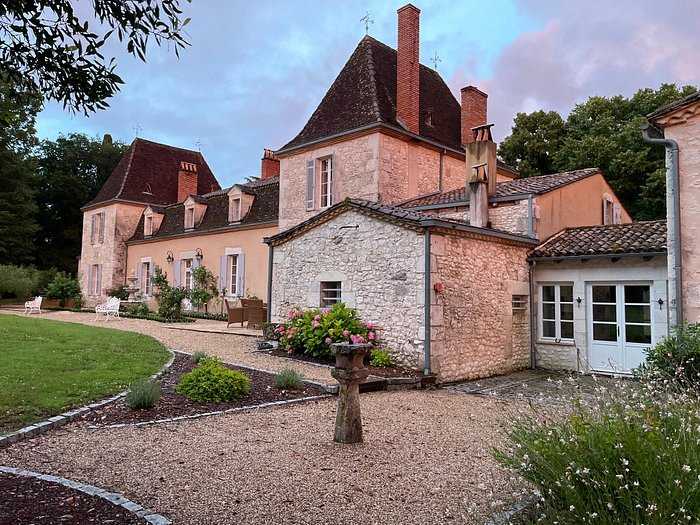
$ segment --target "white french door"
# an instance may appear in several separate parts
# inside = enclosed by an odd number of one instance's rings
[[[593,283],[588,285],[588,318],[589,364],[592,370],[610,373],[629,374],[645,360],[644,350],[650,348],[652,341],[652,330],[651,283]]]

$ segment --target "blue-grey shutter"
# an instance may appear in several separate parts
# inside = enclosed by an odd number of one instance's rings
[[[313,210],[315,207],[315,188],[316,184],[315,169],[315,161],[312,159],[307,160],[306,175],[306,210]]]
[[[173,279],[173,284],[176,288],[180,286],[181,268],[181,260],[177,258],[174,262],[174,266],[173,270],[174,274]]]
[[[192,269],[196,268],[200,266],[201,266],[201,260],[196,257],[195,256],[192,260]]]
[[[102,294],[102,266],[100,263],[97,268],[97,276],[96,295],[101,296]]]
[[[143,263],[138,261],[137,265],[136,278],[137,276],[136,286],[140,292],[142,288],[141,284],[142,278],[142,269]]]
[[[245,297],[245,257],[243,253],[240,253],[237,257],[237,268],[238,272],[237,289],[238,296]]]
[[[227,288],[227,278],[226,280],[227,272],[227,262],[228,256],[224,255],[220,257],[219,281],[219,290],[223,290]]]
[[[106,213],[102,212],[99,215],[99,242],[102,243],[104,242],[105,224],[105,214]]]
[[[93,265],[89,265],[88,268],[88,295],[93,295],[94,286],[93,281]]]

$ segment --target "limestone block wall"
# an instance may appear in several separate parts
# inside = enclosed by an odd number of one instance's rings
[[[316,215],[320,211],[320,184],[316,183],[316,205],[314,210],[306,210],[306,168],[307,160],[333,156],[333,173],[334,201],[338,202],[347,197],[360,198],[374,201],[378,201],[378,180],[379,132],[331,144],[284,157],[280,159],[280,186],[279,229],[285,230]]]
[[[485,377],[525,368],[529,365],[529,309],[513,312],[512,295],[528,295],[527,246],[512,245],[493,239],[483,239],[433,234],[431,241],[431,282],[443,284],[443,291],[437,294],[433,289],[431,303],[431,366],[442,382]]]
[[[127,253],[125,241],[132,236],[145,205],[134,205],[122,203],[118,203],[88,210],[83,215],[83,224],[81,257],[79,267],[79,277],[84,297],[89,307],[106,299],[106,291],[115,286],[125,283],[125,270]],[[95,264],[100,264],[102,269],[100,296],[88,296],[89,268]],[[94,245],[91,242],[91,230],[92,214],[105,213],[104,238],[101,243],[96,237]]]
[[[408,366],[421,366],[424,333],[423,310],[424,268],[423,263],[424,243],[422,234],[352,211],[348,211],[296,238],[274,248],[271,312],[273,321],[278,322],[284,319],[293,306],[307,308],[320,306],[320,281],[341,281],[342,299],[347,305],[357,309],[363,320],[372,322],[382,327],[381,336],[396,361]]]
[[[528,222],[529,208],[528,199],[518,201],[505,203],[500,203],[497,206],[489,208],[489,219],[493,228],[520,234],[527,235],[528,231]]]
[[[682,287],[684,315],[688,322],[700,322],[700,113],[683,119],[679,119],[678,123],[664,128],[665,137],[676,140],[679,146],[680,191],[682,262]]]

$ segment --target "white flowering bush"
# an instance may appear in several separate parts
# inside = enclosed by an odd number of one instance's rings
[[[611,389],[601,385],[592,398],[579,400],[568,415],[557,419],[530,417],[520,419],[510,431],[508,448],[495,451],[495,457],[503,465],[517,472],[534,486],[539,497],[532,519],[533,523],[566,524],[592,523],[599,524],[657,524],[700,523],[700,403],[691,393],[674,390],[671,380],[657,382],[641,382],[623,381]]]

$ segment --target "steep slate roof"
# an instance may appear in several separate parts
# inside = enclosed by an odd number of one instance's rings
[[[359,44],[300,133],[279,151],[293,148],[331,136],[372,124],[383,123],[403,129],[396,119],[396,72],[397,54],[396,50],[366,35]],[[419,73],[420,135],[449,147],[461,150],[461,112],[460,105],[437,72],[421,64]],[[425,114],[432,111],[432,125],[426,124]]]
[[[598,256],[609,255],[666,253],[666,220],[658,220],[625,224],[568,228],[563,230],[535,248],[529,258],[549,258]]]
[[[200,152],[184,149],[136,138],[93,200],[84,206],[90,206],[114,199],[119,199],[154,204],[168,205],[177,202],[178,172],[182,161],[197,165],[197,176],[198,180],[197,193],[202,194],[220,189],[220,186]],[[147,185],[151,187],[151,194],[144,193]]]
[[[647,118],[650,120],[654,120],[659,118],[686,106],[700,101],[700,91],[699,91],[684,98],[661,107],[648,115]]]
[[[516,201],[518,196],[522,198],[530,194],[543,194],[601,172],[597,167],[578,170],[518,179],[498,183],[495,198],[500,199],[507,199],[511,197]],[[402,207],[411,208],[426,206],[452,205],[457,204],[463,205],[468,202],[468,196],[465,186],[447,192],[437,193],[421,196],[401,204]]]
[[[241,222],[230,226],[234,227],[251,227],[257,224],[267,224],[276,222],[278,218],[279,194],[279,177],[275,177],[262,181],[256,181],[237,185],[245,192],[255,196],[251,208]],[[197,234],[229,227],[228,216],[228,192],[230,188],[199,196],[200,200],[207,205],[203,218],[192,230],[188,230],[187,234]],[[161,210],[164,215],[161,225],[157,232],[147,239],[157,239],[185,233],[184,224],[184,204],[180,203],[165,207]],[[144,240],[143,229],[143,214],[135,231],[130,241],[137,241]]]
[[[349,209],[353,209],[388,222],[397,223],[415,230],[422,230],[429,227],[440,227],[455,231],[461,230],[474,234],[500,238],[522,244],[535,244],[536,240],[528,237],[496,229],[474,227],[463,221],[430,217],[425,214],[394,206],[387,205],[362,199],[347,198],[303,222],[264,240],[264,242],[274,245],[283,243],[292,238],[302,235],[307,231]]]

